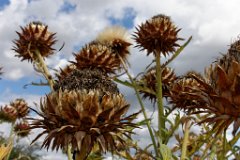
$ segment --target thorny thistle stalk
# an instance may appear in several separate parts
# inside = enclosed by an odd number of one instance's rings
[[[155,84],[156,90],[156,96],[158,108],[158,129],[160,142],[161,145],[164,140],[164,132],[166,129],[165,124],[165,120],[163,104],[162,97],[163,99],[162,90],[162,75],[161,60],[161,56],[165,56],[172,52],[176,51],[176,47],[177,47],[181,46],[177,43],[178,40],[182,40],[182,38],[178,38],[177,34],[180,30],[174,25],[169,17],[161,14],[162,15],[157,15],[148,20],[137,28],[137,31],[134,36],[135,36],[135,40],[137,43],[137,47],[142,48],[142,50],[146,49],[147,51],[147,55],[151,54],[151,53],[155,56],[156,66],[156,75],[157,83]]]
[[[53,89],[53,85],[54,83],[52,78],[44,61],[44,58],[48,57],[53,54],[54,49],[52,47],[56,42],[55,37],[55,33],[52,33],[48,31],[48,26],[45,25],[40,22],[31,22],[33,23],[29,23],[26,27],[21,27],[22,32],[16,32],[20,38],[13,41],[15,45],[13,49],[17,54],[15,56],[21,58],[21,61],[27,60],[35,64],[39,68],[37,68],[43,75],[48,82],[51,89],[52,91]]]

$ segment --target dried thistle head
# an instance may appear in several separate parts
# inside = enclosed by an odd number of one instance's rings
[[[83,89],[87,90],[91,90],[95,89],[103,93],[113,93],[111,94],[119,93],[119,91],[116,84],[101,70],[97,69],[88,69],[86,68],[81,70],[77,69],[74,70],[69,73],[66,77],[60,78],[57,82],[54,87],[55,90],[59,90],[60,88],[63,90],[83,90]]]
[[[142,24],[137,28],[136,27],[137,30],[134,35],[134,38],[137,44],[137,47],[142,48],[142,50],[146,49],[147,51],[147,56],[151,53],[156,54],[156,52],[160,52],[165,56],[172,52],[173,52],[177,49],[176,48],[180,46],[177,42],[178,40],[182,40],[184,39],[178,37],[178,35],[177,35],[180,30],[173,23],[170,18],[170,17],[161,14],[159,15],[153,16],[153,17]]]
[[[75,60],[77,61],[72,63],[75,64],[78,69],[83,69],[87,68],[89,69],[93,69],[97,68],[97,69],[101,70],[106,73],[114,73],[115,71],[120,69],[120,66],[121,64],[116,54],[113,54],[113,50],[108,46],[105,44],[97,42],[92,42],[81,49],[79,53],[75,54]]]
[[[65,78],[73,72],[76,68],[77,67],[73,64],[69,64],[71,65],[68,65],[64,68],[62,69],[61,67],[60,70],[56,75],[57,78],[60,79],[64,79]]]
[[[129,51],[129,46],[131,45],[130,41],[128,37],[127,30],[119,26],[111,26],[113,27],[109,27],[105,28],[102,32],[100,32],[96,39],[96,41],[101,43],[105,44],[111,48],[112,52],[112,54],[115,54],[119,56],[123,59],[124,62],[127,62],[128,55],[130,54]]]
[[[6,106],[0,108],[0,119],[7,122],[14,122],[17,118],[18,114],[16,109],[12,106],[8,105],[4,105]]]
[[[187,113],[191,113],[194,111],[199,110],[200,106],[206,106],[206,103],[202,100],[198,98],[200,97],[202,92],[201,91],[203,87],[204,89],[203,83],[206,83],[201,75],[202,74],[197,73],[193,71],[189,71],[191,72],[186,73],[183,77],[179,78],[175,81],[171,87],[170,91],[169,102],[176,108],[184,109],[183,110],[189,112]]]
[[[18,136],[23,138],[24,137],[28,136],[30,133],[30,127],[28,122],[26,121],[21,121],[19,122],[15,125],[14,130],[17,135]]]
[[[175,73],[173,69],[169,67],[164,67],[162,70],[162,89],[163,97],[165,97],[169,96],[170,92],[170,87],[174,82],[177,78]],[[146,72],[140,80],[140,85],[144,87],[146,87],[150,89],[156,93],[156,82],[157,84],[156,75],[156,67],[152,67]],[[149,98],[151,101],[156,102],[156,95],[143,91],[140,90],[140,93],[143,94],[143,98]]]
[[[184,109],[191,110],[194,108],[198,109],[192,112],[192,114],[197,114],[202,113],[206,114],[205,118],[199,123],[208,123],[209,125],[213,124],[213,130],[216,131],[216,134],[219,134],[226,130],[233,124],[233,134],[236,134],[240,126],[240,117],[239,119],[240,111],[240,90],[239,92],[240,84],[240,61],[239,42],[234,42],[236,43],[232,44],[226,55],[219,59],[213,64],[205,70],[205,75],[204,79],[196,76],[192,77],[202,86],[197,89],[195,93],[188,91],[183,92],[182,97],[182,101],[190,100],[191,103],[194,99],[197,104],[191,105],[193,104],[188,105],[183,102],[179,103]],[[181,89],[177,88],[175,93],[177,94]]]
[[[55,33],[49,32],[48,30],[48,26],[45,25],[40,22],[32,22],[27,25],[28,26],[22,27],[21,28],[22,32],[15,32],[18,34],[19,38],[13,41],[15,45],[13,49],[17,54],[16,57],[20,57],[23,62],[23,60],[27,60],[31,62],[35,60],[36,58],[36,51],[39,51],[42,56],[43,57],[47,57],[52,54],[53,54],[54,49],[52,47],[54,43],[55,45],[56,40],[55,39]]]
[[[37,112],[42,119],[35,119],[31,125],[31,128],[42,128],[44,131],[37,136],[33,143],[44,134],[48,134],[43,143],[42,146],[48,149],[52,143],[52,150],[56,149],[63,148],[69,144],[71,144],[72,148],[80,152],[85,152],[81,155],[87,155],[93,148],[94,144],[98,145],[102,152],[111,151],[116,150],[116,140],[123,144],[124,142],[120,135],[128,137],[129,131],[125,127],[135,127],[135,125],[131,122],[136,115],[131,115],[127,117],[123,117],[128,109],[129,105],[121,94],[102,94],[96,90],[86,91],[87,90],[78,91],[80,90],[66,91],[60,91],[50,93],[41,103],[41,112]]]
[[[27,116],[27,115],[29,112],[29,108],[27,102],[23,99],[16,99],[16,100],[10,103],[10,106],[14,107],[17,111],[17,116],[18,118],[22,118],[26,116]]]
[[[226,63],[221,64],[217,63],[213,65],[206,69],[206,77],[211,85],[211,89],[205,89],[204,91],[205,95],[204,100],[205,98],[209,106],[206,108],[202,108],[204,109],[203,113],[210,113],[214,116],[210,116],[201,122],[207,122],[210,124],[214,124],[214,129],[216,129],[218,134],[225,130],[233,123],[233,134],[236,133],[240,126],[240,120],[239,116],[240,112],[240,93],[239,89],[240,85],[240,62],[236,60],[232,57],[228,57]],[[226,55],[231,56],[231,54]]]

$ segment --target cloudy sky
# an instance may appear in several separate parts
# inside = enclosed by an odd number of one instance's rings
[[[49,91],[49,88],[29,86],[25,89],[23,86],[33,81],[38,82],[40,77],[35,73],[31,64],[27,62],[21,62],[18,58],[14,57],[15,53],[11,49],[13,46],[12,40],[17,38],[15,31],[20,31],[19,26],[23,26],[32,21],[41,21],[48,25],[50,30],[57,33],[58,42],[54,47],[58,49],[65,43],[64,48],[46,61],[50,67],[57,69],[66,65],[68,61],[73,59],[72,53],[77,51],[85,44],[95,38],[97,34],[107,26],[114,25],[120,25],[127,28],[130,35],[135,31],[135,27],[154,15],[161,13],[170,16],[176,25],[181,28],[180,37],[187,39],[189,36],[193,36],[193,40],[176,60],[171,65],[179,75],[184,73],[188,70],[195,70],[201,72],[222,53],[225,53],[229,45],[237,39],[240,33],[240,1],[236,0],[216,0],[212,1],[206,0],[197,1],[187,0],[144,0],[48,0],[0,0],[0,49],[1,53],[0,64],[3,68],[4,74],[0,83],[0,104],[5,104],[19,97],[25,98],[31,104],[34,102],[39,102],[39,98]],[[136,74],[140,71],[151,61],[151,57],[146,57],[143,52],[139,53],[137,49],[131,47],[131,53],[130,60],[132,73]],[[133,93],[128,90],[125,92],[130,102],[134,103]]]

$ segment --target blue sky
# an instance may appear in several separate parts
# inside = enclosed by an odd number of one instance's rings
[[[5,104],[17,97],[23,97],[31,104],[39,102],[39,98],[50,91],[47,87],[28,86],[25,90],[23,86],[32,82],[39,82],[40,77],[34,71],[31,64],[27,62],[21,62],[18,58],[14,57],[14,53],[11,49],[13,45],[12,40],[18,37],[14,31],[20,31],[19,25],[25,25],[33,20],[38,21],[42,21],[48,25],[50,30],[57,33],[58,42],[55,47],[57,49],[61,47],[64,42],[65,44],[63,49],[47,60],[47,64],[52,68],[58,69],[67,65],[69,60],[73,60],[72,53],[78,51],[82,46],[95,38],[98,33],[106,27],[112,25],[121,25],[128,29],[130,35],[135,31],[135,27],[156,14],[162,13],[170,16],[177,26],[182,29],[180,32],[180,36],[186,39],[192,35],[193,39],[191,43],[177,59],[171,65],[179,75],[184,73],[190,69],[203,72],[205,67],[215,60],[220,54],[226,52],[229,44],[235,40],[240,33],[240,12],[239,8],[240,4],[239,0],[217,0],[213,1],[205,0],[198,1],[186,0],[169,0],[165,1],[153,0],[123,0],[119,1],[107,0],[33,0],[12,0],[8,1],[4,0],[0,0],[0,48],[1,52],[0,65],[4,67],[2,78],[0,82],[0,104]],[[146,57],[144,53],[139,53],[138,49],[132,47],[129,59],[131,65],[130,72],[135,75],[143,69],[151,60],[151,56]],[[121,87],[121,89],[135,108],[139,109],[133,94],[130,90]],[[148,136],[147,129],[137,131],[142,135]],[[141,140],[142,145],[146,145],[150,139]],[[52,159],[56,154],[49,154],[45,159]],[[2,127],[3,130],[7,128]]]
[[[9,4],[9,0],[1,0],[0,3],[0,8],[2,8],[7,5]]]

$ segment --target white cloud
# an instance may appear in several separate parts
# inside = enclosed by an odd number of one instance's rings
[[[11,0],[10,5],[4,8],[0,13],[0,18],[1,22],[0,26],[1,34],[0,32],[1,42],[0,47],[4,54],[1,59],[0,63],[6,67],[6,77],[10,79],[20,78],[23,76],[30,76],[33,72],[30,64],[23,63],[9,55],[15,54],[10,50],[12,47],[12,40],[18,36],[13,32],[19,29],[18,25],[24,25],[30,21],[35,20],[41,20],[49,25],[50,30],[57,33],[58,42],[54,48],[58,49],[65,43],[63,50],[57,55],[68,59],[76,48],[92,40],[100,30],[111,23],[108,18],[113,17],[117,19],[122,19],[125,12],[124,8],[132,8],[136,14],[134,21],[134,25],[139,24],[155,14],[162,13],[172,16],[173,21],[183,30],[179,33],[186,39],[191,35],[195,36],[192,42],[188,47],[191,52],[185,53],[192,57],[198,57],[203,60],[212,59],[219,52],[227,48],[227,46],[239,33],[239,11],[237,7],[238,1],[232,0],[227,3],[222,0],[212,2],[206,0],[199,2],[193,2],[188,0],[182,1],[171,0],[162,2],[156,0],[148,1],[138,0],[128,1],[124,0],[120,1],[79,1],[75,0],[67,1],[60,0],[55,2],[55,1],[40,0],[27,2],[27,0]],[[186,59],[183,56],[177,60],[175,64],[184,60],[187,65],[193,66],[193,69],[202,70],[200,65],[194,65],[190,58]],[[60,12],[63,5],[67,2],[72,5],[76,5],[75,9],[70,12]],[[215,47],[213,52],[204,53],[200,52],[210,45]],[[13,77],[13,71],[17,68],[25,75]],[[144,62],[144,57],[139,58],[138,56],[131,54]],[[139,65],[139,60],[137,64],[133,62],[132,66]],[[175,68],[183,67],[178,65]],[[130,29],[132,32],[134,29]]]

